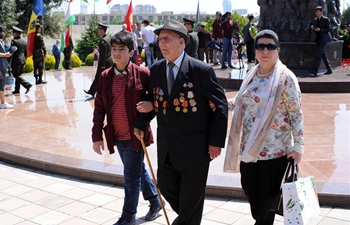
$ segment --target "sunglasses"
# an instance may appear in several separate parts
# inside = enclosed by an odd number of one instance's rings
[[[257,49],[255,50],[264,50],[266,47],[268,51],[272,50],[275,50],[279,47],[275,44],[270,44],[272,43],[266,44],[258,43],[260,44],[256,44],[255,48]]]

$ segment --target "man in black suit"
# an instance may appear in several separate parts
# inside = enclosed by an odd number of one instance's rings
[[[25,94],[27,94],[32,86],[31,84],[21,77],[22,72],[25,64],[26,64],[27,50],[26,51],[27,46],[27,42],[23,39],[21,37],[21,33],[24,31],[19,28],[15,26],[12,27],[13,31],[13,39],[11,42],[11,46],[15,47],[18,49],[13,53],[12,58],[12,62],[11,66],[13,75],[16,79],[15,84],[15,90],[11,93],[14,94],[19,94],[20,92],[20,85],[27,89],[26,90]]]
[[[320,5],[315,8],[316,17],[313,21],[313,25],[311,25],[311,29],[316,33],[316,37],[315,41],[317,45],[317,49],[318,49],[316,57],[316,64],[314,68],[315,69],[310,70],[310,73],[316,76],[317,76],[319,66],[320,66],[321,61],[321,57],[327,69],[327,71],[323,74],[327,75],[332,73],[332,69],[329,63],[327,56],[325,52],[325,45],[330,42],[332,41],[330,24],[330,21],[328,17],[323,16],[323,9]]]
[[[100,55],[99,54],[98,67],[95,76],[95,78],[89,90],[88,91],[84,90],[85,93],[90,95],[94,97],[97,90],[99,78],[102,72],[113,65],[113,62],[111,56],[111,51],[110,38],[106,36],[106,31],[108,27],[108,26],[101,23],[98,23],[98,34],[99,34],[101,38],[98,46]]]
[[[158,185],[162,194],[169,203],[178,216],[172,224],[177,225],[200,225],[202,216],[206,184],[210,161],[219,156],[225,143],[228,114],[228,105],[223,88],[219,85],[213,68],[209,65],[193,58],[186,54],[184,50],[189,40],[185,26],[176,20],[167,20],[162,27],[158,28],[154,32],[159,38],[159,46],[165,58],[156,62],[151,69],[151,81],[150,100],[153,104],[157,117],[158,126],[157,135],[158,171],[157,170]],[[135,130],[135,134],[138,138],[142,137],[145,126],[151,118],[145,118],[150,114],[143,114],[145,123],[136,125],[139,130]],[[144,102],[140,102],[137,107],[140,112],[148,112],[142,108]],[[209,101],[216,106],[214,110],[210,107]]]

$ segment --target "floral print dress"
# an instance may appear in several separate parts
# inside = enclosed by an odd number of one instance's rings
[[[274,121],[269,131],[264,145],[262,149],[259,153],[258,160],[268,160],[278,158],[290,153],[293,150],[302,154],[304,149],[303,132],[303,122],[301,106],[301,94],[298,90],[290,74],[286,75],[285,87],[280,98],[280,102],[274,116]],[[243,151],[251,132],[260,101],[260,97],[269,78],[259,78],[255,75],[248,85],[246,90],[242,94],[242,109],[243,131],[241,151]]]

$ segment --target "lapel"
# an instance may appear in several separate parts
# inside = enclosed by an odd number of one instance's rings
[[[169,98],[170,99],[174,98],[183,86],[184,82],[185,84],[188,79],[189,67],[189,59],[187,55],[188,54],[185,54],[182,62],[177,75],[171,92]],[[166,85],[166,80],[165,83]]]

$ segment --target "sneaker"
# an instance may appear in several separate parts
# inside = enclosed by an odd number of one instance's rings
[[[14,108],[14,106],[6,102],[4,104],[0,104],[0,109],[10,109]]]
[[[160,205],[153,205],[155,206],[150,206],[150,209],[148,213],[146,214],[145,219],[147,221],[152,221],[157,218],[159,212],[162,208],[162,206]]]
[[[115,223],[112,225],[136,225],[136,221],[134,220],[130,221],[124,220],[126,219],[119,218],[119,220]]]

